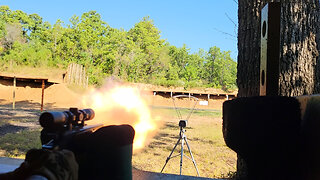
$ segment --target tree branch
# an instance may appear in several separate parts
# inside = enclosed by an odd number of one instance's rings
[[[234,34],[238,35],[237,34],[237,30],[238,26],[230,17],[226,12],[225,14],[226,16],[229,20],[230,21],[233,23],[234,27]]]
[[[221,33],[229,36],[235,38],[236,38],[238,37],[234,35],[220,30],[216,28],[213,29]]]

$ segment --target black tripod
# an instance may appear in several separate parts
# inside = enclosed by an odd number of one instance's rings
[[[180,175],[182,174],[183,156],[184,156],[192,161],[196,169],[198,177],[199,175],[200,177],[197,166],[192,153],[185,134],[186,130],[184,129],[187,125],[187,122],[191,115],[198,100],[197,98],[190,96],[182,95],[181,95],[173,97],[174,106],[175,104],[175,98],[180,97],[191,97],[195,99],[196,101],[193,107],[192,111],[190,111],[189,116],[188,114],[187,120],[181,120],[179,121],[179,125],[180,129],[179,138],[177,142],[172,150],[170,154],[167,158],[165,163],[161,171],[161,174],[170,159],[176,157],[180,155]],[[181,141],[181,151],[178,155],[172,156],[173,153],[180,141]],[[185,155],[183,150],[184,148],[184,143],[186,143],[188,150],[190,154],[191,158]],[[178,111],[176,107],[175,107],[178,114],[179,118],[181,118],[181,114],[180,111]]]

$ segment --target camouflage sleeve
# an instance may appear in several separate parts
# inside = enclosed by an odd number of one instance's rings
[[[78,179],[78,165],[72,152],[67,150],[55,151],[51,151],[40,149],[35,149],[29,151],[26,156],[25,162],[29,164],[32,169],[32,174],[36,174],[41,175],[45,177],[49,180],[74,180]]]
[[[72,152],[67,150],[56,151],[52,151],[40,149],[32,149],[27,152],[25,161],[14,171],[3,175],[1,179],[12,180],[23,180],[33,175],[37,175],[42,176],[50,180],[78,180],[78,165]]]

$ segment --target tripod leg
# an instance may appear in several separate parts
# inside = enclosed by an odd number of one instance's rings
[[[184,142],[185,138],[183,137],[181,141],[181,153],[180,166],[180,176],[182,174],[182,170],[183,160],[183,152]]]
[[[182,138],[180,137],[182,136],[180,136],[177,142],[172,150],[170,154],[167,158],[165,163],[160,173],[162,173],[166,165],[170,159],[175,149],[179,143]]]
[[[194,165],[196,169],[198,176],[200,176],[198,170],[197,166],[192,153],[191,150],[191,149],[186,138],[187,137],[182,138],[185,140],[187,146],[192,159]]]

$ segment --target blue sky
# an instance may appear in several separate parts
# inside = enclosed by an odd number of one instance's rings
[[[53,0],[49,1],[39,0],[1,0],[1,5],[8,5],[13,10],[21,10],[29,14],[35,13],[43,17],[43,21],[48,21],[53,25],[58,18],[67,23],[74,14],[80,16],[85,12],[92,10],[96,10],[101,15],[103,20],[109,24],[112,28],[121,28],[128,30],[132,27],[144,17],[148,16],[153,20],[155,25],[161,32],[161,37],[166,40],[171,44],[181,48],[184,43],[190,48],[191,53],[196,52],[201,48],[208,52],[210,47],[215,46],[220,48],[224,51],[230,50],[232,58],[236,61],[237,53],[237,42],[236,37],[237,27],[233,24],[237,22],[237,4],[232,0],[152,0],[92,0],[88,1],[80,0]]]

